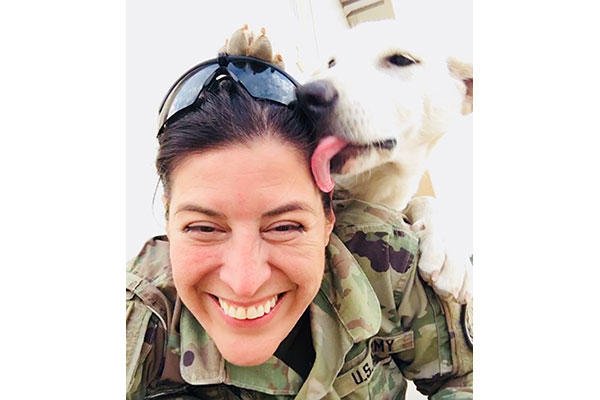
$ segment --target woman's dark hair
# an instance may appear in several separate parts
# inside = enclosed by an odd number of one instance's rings
[[[171,186],[170,178],[173,171],[182,160],[191,154],[222,148],[232,145],[249,143],[263,137],[275,137],[293,146],[303,155],[308,163],[316,144],[315,126],[303,113],[291,108],[264,100],[256,100],[237,84],[230,80],[224,80],[219,83],[217,90],[204,92],[195,104],[184,112],[184,114],[164,128],[159,137],[159,147],[156,163],[157,171],[164,188],[165,195],[169,198]],[[326,216],[331,210],[330,194],[323,193],[322,198]]]

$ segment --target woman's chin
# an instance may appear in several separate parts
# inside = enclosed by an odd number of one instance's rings
[[[266,344],[254,346],[250,345],[247,343],[243,345],[233,346],[222,346],[226,348],[221,348],[217,342],[217,347],[224,358],[230,363],[239,366],[256,366],[265,363],[275,352],[277,348],[277,344]]]

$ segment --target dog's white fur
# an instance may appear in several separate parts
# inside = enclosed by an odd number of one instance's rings
[[[434,228],[434,207],[432,198],[419,197],[413,199],[427,165],[428,156],[438,140],[446,131],[453,119],[472,110],[472,65],[443,50],[453,48],[440,40],[440,34],[434,34],[419,22],[410,20],[406,22],[386,21],[364,23],[349,31],[334,55],[334,65],[317,73],[310,80],[327,80],[335,87],[339,96],[331,114],[332,120],[328,127],[334,135],[355,144],[363,145],[392,139],[396,139],[396,146],[390,150],[374,147],[345,162],[339,174],[333,176],[337,186],[349,192],[352,196],[366,201],[384,204],[392,208],[403,211],[413,220],[413,228],[421,238],[421,256],[419,267],[422,276],[431,283],[435,290],[444,297],[452,297],[462,302],[467,301],[472,295],[472,267],[468,260],[445,248],[439,233]],[[406,67],[393,64],[394,56],[403,56],[416,62]]]
[[[362,24],[348,31],[348,37],[341,40],[335,55],[335,65],[316,74],[309,80],[324,79],[332,83],[337,90],[339,97],[332,115],[332,133],[352,143],[365,144],[392,139],[396,139],[396,146],[390,150],[373,148],[345,163],[340,174],[334,175],[336,187],[347,190],[353,197],[371,202],[380,203],[403,212],[412,220],[412,228],[421,239],[419,269],[421,274],[441,296],[465,302],[472,296],[472,268],[468,260],[457,262],[457,257],[449,255],[434,224],[436,211],[431,197],[414,197],[425,169],[427,157],[438,139],[444,134],[451,120],[462,112],[470,112],[472,100],[462,79],[472,78],[472,69],[469,63],[464,63],[442,51],[446,46],[420,24],[387,21]],[[418,61],[414,65],[399,67],[390,63],[389,56],[402,55]],[[250,38],[232,53],[247,54],[252,44]],[[243,26],[234,36],[248,28]]]

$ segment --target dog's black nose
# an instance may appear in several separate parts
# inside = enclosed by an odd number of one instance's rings
[[[338,97],[338,93],[334,86],[329,81],[323,80],[318,80],[300,86],[296,88],[296,95],[300,107],[304,110],[307,115],[316,120],[321,119],[324,115],[331,110],[337,101]]]

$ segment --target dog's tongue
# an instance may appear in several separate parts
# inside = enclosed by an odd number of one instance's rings
[[[315,150],[311,158],[311,169],[317,185],[322,192],[330,192],[334,187],[334,182],[331,176],[330,169],[330,160],[345,147],[348,143],[341,139],[334,136],[327,136],[320,141]]]

